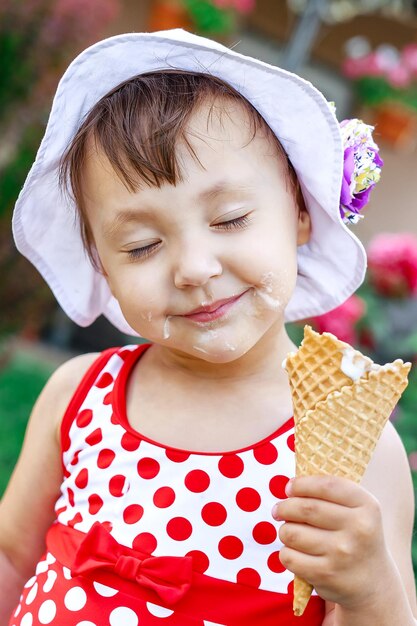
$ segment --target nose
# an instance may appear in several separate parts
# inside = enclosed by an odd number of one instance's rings
[[[174,283],[177,288],[183,288],[191,286],[201,286],[206,284],[210,278],[221,275],[222,271],[222,266],[216,254],[206,246],[202,246],[201,242],[189,243],[183,242],[176,255],[174,274]]]

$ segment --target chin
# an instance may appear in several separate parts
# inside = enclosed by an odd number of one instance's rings
[[[214,343],[203,345],[193,345],[190,351],[194,355],[200,359],[210,363],[226,364],[237,360],[243,356],[252,348],[254,344],[247,345],[246,343],[236,341],[234,342],[229,342],[225,341],[222,345],[215,345]]]
[[[220,351],[212,351],[204,353],[202,351],[194,349],[193,352],[199,359],[205,361],[209,363],[218,364],[223,364],[230,363],[236,360],[242,356],[241,353]]]

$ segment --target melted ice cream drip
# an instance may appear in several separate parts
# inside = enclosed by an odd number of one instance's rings
[[[213,330],[206,330],[204,334],[200,337],[200,341],[203,345],[207,345],[211,343],[215,339],[219,338],[219,334],[217,331],[212,329]],[[224,343],[223,350],[232,352],[236,351],[236,347],[226,340]],[[212,351],[209,351],[198,345],[193,345],[194,349],[201,352],[205,354],[212,354]]]
[[[204,348],[209,345],[212,341],[218,337],[218,331],[215,329],[205,329],[201,333],[198,338],[198,344],[192,347],[197,350],[206,354],[212,353]]]
[[[372,369],[381,369],[387,371],[397,372],[404,363],[401,359],[398,359],[393,362],[389,363],[388,363],[382,366],[375,366],[375,364],[373,364]]]
[[[264,292],[258,289],[254,291],[255,295],[261,298],[264,302],[270,309],[277,310],[281,308],[281,304],[279,300],[274,298],[267,293]]]
[[[168,315],[165,320],[163,330],[163,337],[164,339],[168,339],[170,336],[170,318],[173,316]]]
[[[261,279],[260,283],[262,288],[254,288],[254,295],[259,297],[264,303],[269,308],[273,310],[278,310],[281,308],[281,304],[279,300],[270,295],[273,290],[273,283],[274,275],[272,271],[264,274]]]
[[[359,380],[364,374],[372,369],[373,363],[369,358],[362,355],[356,351],[352,347],[348,347],[343,350],[343,354],[341,364],[341,369],[343,373],[354,381]]]
[[[263,275],[261,281],[260,281],[264,291],[267,293],[271,293],[272,292],[273,284],[273,273],[272,271]]]
[[[208,354],[209,354],[209,352],[202,348],[198,346],[194,345],[193,344],[193,349],[194,349],[203,353]]]
[[[152,321],[152,319],[153,315],[151,311],[147,311],[149,312],[144,313],[146,312],[140,314],[142,319],[148,321],[148,322]]]
[[[201,334],[199,338],[199,343],[204,344],[202,345],[207,344],[214,340],[218,338],[219,332],[215,329],[205,329]]]

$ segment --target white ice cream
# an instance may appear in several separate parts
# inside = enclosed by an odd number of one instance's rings
[[[359,380],[366,372],[371,370],[373,363],[369,358],[362,355],[356,351],[352,347],[348,347],[343,350],[343,354],[341,364],[341,369],[343,373],[354,381]]]
[[[170,318],[173,316],[168,315],[164,323],[163,332],[163,337],[164,339],[168,339],[170,336]]]

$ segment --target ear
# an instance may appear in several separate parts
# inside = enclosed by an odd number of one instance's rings
[[[311,231],[311,221],[309,213],[306,209],[300,209],[298,217],[298,224],[297,245],[300,246],[307,243],[310,239]]]

